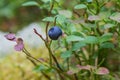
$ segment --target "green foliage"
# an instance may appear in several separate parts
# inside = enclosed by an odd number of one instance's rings
[[[47,69],[47,67],[43,65],[39,65],[35,67],[34,70],[38,72],[41,71],[43,71]]]
[[[66,51],[61,53],[61,58],[65,58],[63,59],[70,58],[72,54],[72,52],[71,51]]]
[[[24,7],[35,6],[41,10],[41,11],[45,11],[44,17],[42,17],[42,21],[46,23],[46,38],[43,38],[40,34],[35,31],[34,32],[43,40],[48,51],[49,58],[44,62],[37,60],[40,64],[36,66],[35,65],[35,70],[39,72],[45,72],[45,75],[51,79],[56,80],[56,76],[59,76],[59,79],[70,80],[107,80],[107,79],[111,80],[115,78],[114,73],[109,65],[114,65],[113,64],[109,63],[113,61],[108,59],[115,53],[119,53],[120,47],[120,18],[120,12],[119,14],[120,9],[115,6],[119,4],[119,1],[117,0],[116,1],[112,0],[104,0],[106,1],[100,0],[73,0],[71,1],[67,0],[39,0],[35,1],[26,1],[23,5]],[[50,26],[58,26],[62,29],[63,33],[63,34],[58,40],[54,41],[50,40],[50,39],[48,35],[48,30]],[[50,73],[55,74],[51,76],[47,74]],[[49,64],[49,67],[47,64],[47,66],[43,63]],[[96,74],[96,72],[100,67],[100,69]],[[52,73],[52,70],[54,70],[54,73]],[[104,77],[108,75],[108,78]],[[105,67],[106,68],[101,68],[101,67]]]
[[[52,69],[52,68],[44,66],[44,65],[41,64],[37,66],[33,69],[33,71],[40,72],[46,72],[47,73],[55,71]]]
[[[67,42],[76,41],[81,41],[85,39],[79,36],[71,35],[66,37]]]
[[[84,4],[79,4],[74,7],[76,9],[84,9],[88,7]]]
[[[114,44],[109,42],[105,42],[105,43],[100,44],[100,48],[114,48]]]
[[[85,44],[83,41],[79,41],[81,42],[74,43],[72,47],[72,51],[77,51],[75,50],[81,49],[81,48],[86,46],[86,42]]]
[[[85,37],[85,38],[84,42],[90,44],[97,44],[98,42],[98,38],[94,36],[89,36]]]
[[[45,4],[39,4],[33,1],[29,1],[23,4],[23,5],[28,6],[37,6],[41,9],[43,9],[47,10],[48,16],[46,16],[41,20],[47,23],[46,31],[49,25],[48,23],[53,26],[57,25],[61,28],[64,34],[63,35],[58,42],[58,44],[54,43],[48,42],[47,37],[45,40],[40,36],[43,40],[44,41],[49,52],[49,57],[50,67],[58,72],[59,76],[60,75],[58,69],[60,70],[62,75],[64,75],[64,79],[68,80],[68,77],[70,80],[74,80],[74,75],[76,78],[75,80],[83,79],[81,80],[100,80],[103,78],[102,77],[98,75],[103,75],[107,74],[111,76],[108,69],[103,67],[110,67],[102,64],[107,63],[107,62],[103,61],[103,58],[107,58],[107,55],[101,56],[103,52],[107,54],[111,52],[107,50],[110,50],[114,52],[115,47],[114,40],[117,42],[118,39],[115,37],[119,37],[120,31],[118,27],[119,27],[119,12],[113,12],[114,10],[113,8],[111,9],[107,7],[112,7],[108,5],[105,3],[109,3],[109,1],[95,0],[82,0],[70,1],[73,2],[72,8],[67,8],[71,5],[64,4],[66,3],[66,1],[52,0],[43,0],[41,1]],[[46,66],[42,65],[40,65],[35,68],[36,71],[46,71]],[[55,49],[55,45],[59,46],[58,47],[57,49]],[[110,80],[114,77],[109,77]],[[63,7],[66,6],[67,10]],[[81,77],[84,75],[86,77]],[[104,77],[103,79],[108,79]],[[56,51],[59,48],[58,52]],[[102,68],[99,66],[103,66]],[[54,46],[50,46],[53,45],[54,44]],[[52,62],[54,61],[55,63]],[[99,71],[97,70],[100,69]],[[102,71],[104,70],[105,72]]]
[[[39,6],[39,4],[37,2],[33,1],[28,1],[30,2],[23,3],[22,6]]]
[[[113,34],[111,33],[107,33],[105,34],[104,34],[100,37],[99,42],[102,43],[107,41],[111,41],[109,40],[112,39]]]
[[[52,17],[47,17],[42,20],[43,21],[50,22],[54,22],[54,19],[56,18]]]
[[[61,15],[56,15],[57,19],[57,21],[56,22],[61,25],[65,22],[67,21],[65,20],[67,20],[65,16]]]
[[[23,1],[19,0],[21,1],[11,0],[13,1],[8,0],[4,1],[6,0],[1,0],[0,5],[0,15],[1,19],[3,17],[11,18],[14,17],[14,16],[16,12],[15,13],[16,9],[18,9],[21,4],[25,1],[27,0],[21,0]]]

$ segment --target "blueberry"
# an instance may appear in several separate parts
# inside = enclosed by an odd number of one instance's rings
[[[59,27],[55,26],[51,28],[50,29],[48,32],[49,37],[53,40],[57,40],[62,34],[62,31]]]

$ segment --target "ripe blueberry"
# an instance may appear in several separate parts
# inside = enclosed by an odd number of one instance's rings
[[[49,37],[53,40],[57,40],[62,34],[62,31],[59,27],[55,26],[51,28],[50,29],[48,32]]]

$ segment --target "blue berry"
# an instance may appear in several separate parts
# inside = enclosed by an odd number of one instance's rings
[[[62,34],[62,31],[59,27],[55,26],[51,28],[50,29],[48,32],[49,37],[53,40],[57,40]]]

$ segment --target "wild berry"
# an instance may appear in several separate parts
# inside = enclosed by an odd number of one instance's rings
[[[53,40],[57,40],[62,34],[62,31],[59,27],[55,26],[51,28],[48,32],[49,37]]]

